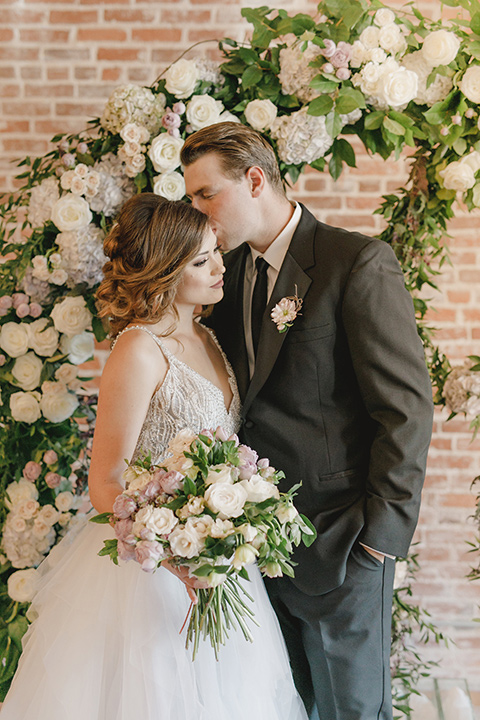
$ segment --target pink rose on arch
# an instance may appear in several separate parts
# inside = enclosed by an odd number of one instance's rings
[[[44,453],[43,458],[43,462],[48,465],[52,465],[57,462],[58,458],[57,454],[53,449],[49,449]]]
[[[28,304],[24,303],[21,303],[16,309],[16,314],[18,318],[22,319],[28,316],[30,312],[30,308]]]
[[[324,57],[329,58],[335,53],[337,48],[336,44],[333,40],[326,38],[328,39],[324,39],[324,42],[325,46],[321,51],[321,53]]]
[[[171,111],[167,111],[162,118],[162,125],[167,129],[176,129],[180,127],[181,121],[180,115],[176,113]]]
[[[36,462],[32,461],[28,461],[25,466],[23,470],[23,477],[31,482],[35,482],[41,474],[42,469],[40,464]]]
[[[172,108],[173,112],[179,115],[180,115],[184,114],[186,110],[186,106],[185,105],[182,101],[179,101],[174,104]]]
[[[42,314],[42,308],[40,304],[35,302],[29,304],[29,312],[32,318],[37,318]]]
[[[53,489],[59,486],[61,482],[62,478],[58,473],[52,472],[51,471],[47,473],[45,477],[45,481],[48,487]]]
[[[113,506],[113,512],[115,516],[121,519],[125,519],[130,517],[132,513],[136,510],[137,506],[135,502],[132,498],[122,494],[115,499]]]
[[[27,304],[27,306],[30,300],[29,296],[24,293],[14,293],[12,296],[13,307],[14,309],[18,309],[20,305]]]
[[[160,481],[163,492],[169,495],[173,495],[179,490],[183,488],[183,484],[184,476],[180,473],[176,471],[171,471],[164,474]]]
[[[333,55],[329,59],[331,64],[336,68],[347,67],[351,56],[351,48],[350,44],[342,41],[338,43],[337,48]]]

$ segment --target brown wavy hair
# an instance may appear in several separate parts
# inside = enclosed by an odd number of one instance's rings
[[[208,217],[183,201],[169,201],[153,193],[141,193],[129,199],[121,209],[116,222],[104,241],[104,251],[109,260],[103,267],[104,278],[95,295],[100,318],[108,318],[111,338],[115,338],[121,330],[133,321],[144,323],[157,323],[169,309],[176,315],[174,304],[176,293],[184,268],[199,251],[208,227]],[[174,326],[168,331],[173,332]]]

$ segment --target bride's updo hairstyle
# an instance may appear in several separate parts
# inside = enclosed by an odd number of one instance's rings
[[[170,310],[176,315],[174,304],[177,289],[185,267],[199,251],[208,227],[208,217],[183,201],[169,201],[153,193],[143,193],[130,198],[123,206],[112,229],[104,241],[104,251],[109,260],[103,267],[104,278],[96,293],[99,316],[108,318],[112,339],[132,321],[143,323],[156,323]]]

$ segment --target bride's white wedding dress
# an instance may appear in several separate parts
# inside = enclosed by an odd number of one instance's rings
[[[202,642],[196,660],[191,661],[191,649],[185,650],[185,632],[179,634],[190,606],[184,585],[163,567],[150,576],[135,561],[116,567],[108,558],[97,556],[105,538],[114,537],[111,527],[84,521],[58,544],[40,567],[42,579],[31,610],[38,615],[25,636],[24,649],[17,672],[0,714],[0,720],[193,720],[306,720],[307,716],[293,685],[283,640],[257,568],[248,569],[251,581],[247,589],[254,598],[255,617],[260,627],[251,624],[254,643],[246,642],[241,632],[233,632],[216,660],[209,642]],[[232,371],[228,368],[234,397],[229,410],[225,406],[223,394],[217,387],[175,357],[156,336],[150,333],[168,359],[169,368],[163,384],[152,398],[135,453],[147,448],[157,460],[164,454],[168,441],[186,426],[195,432],[222,425],[230,434],[237,429],[240,406]]]

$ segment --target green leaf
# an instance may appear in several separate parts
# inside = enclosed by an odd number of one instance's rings
[[[307,532],[302,531],[302,540],[306,547],[310,547],[317,538],[317,532],[314,526],[311,522],[305,515],[301,514],[300,517],[303,523],[307,528]]]
[[[94,516],[89,519],[89,522],[100,524],[108,524],[113,515],[112,513],[106,512]]]
[[[249,65],[242,75],[242,88],[247,89],[258,84],[263,77],[263,73],[261,69],[257,66]]]
[[[196,496],[197,494],[197,487],[194,481],[192,480],[187,476],[185,476],[183,486],[184,491],[186,495],[191,495]]]
[[[314,116],[320,116],[325,115],[331,111],[335,102],[327,95],[323,95],[319,97],[314,99],[310,103],[308,107],[307,113]]]
[[[137,175],[134,179],[134,183],[137,188],[138,193],[141,193],[147,185],[148,183],[148,179],[147,175],[143,172]]]
[[[329,171],[331,176],[335,181],[339,178],[342,172],[343,168],[343,161],[339,155],[333,154],[329,162]]]
[[[102,320],[95,315],[92,318],[92,328],[97,342],[101,342],[106,339],[108,334],[104,326]]]
[[[346,88],[341,90],[337,99],[335,108],[338,113],[343,114],[347,114],[359,108],[365,107],[365,99],[362,93],[351,88]]]
[[[19,651],[22,652],[22,638],[28,628],[28,622],[25,617],[21,615],[17,615],[13,621],[7,624],[8,632],[10,637]]]
[[[331,80],[327,80],[321,75],[316,75],[313,79],[308,85],[321,93],[327,94],[335,91],[338,87],[338,83]]]
[[[327,133],[334,139],[339,135],[343,128],[343,124],[342,120],[340,116],[337,112],[329,112],[325,119],[325,125]]]
[[[369,114],[365,117],[364,125],[367,130],[372,130],[380,128],[384,121],[385,113],[380,111],[376,111]]]
[[[356,167],[356,161],[354,149],[348,141],[342,138],[336,140],[332,148],[332,154],[338,153],[343,160],[351,167]]]
[[[405,135],[405,127],[396,121],[391,119],[390,117],[386,116],[383,121],[383,125],[386,130],[394,135],[401,136]]]

